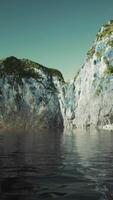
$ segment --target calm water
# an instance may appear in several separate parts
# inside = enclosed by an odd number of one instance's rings
[[[100,132],[93,130],[91,131],[79,131],[59,133],[51,132],[26,133],[20,132],[0,132],[0,200],[39,200],[50,200],[54,199],[59,200],[103,200],[107,199],[112,200],[113,196],[112,192],[113,190],[113,133],[104,131]]]

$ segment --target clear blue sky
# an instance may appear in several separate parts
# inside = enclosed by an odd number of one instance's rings
[[[85,56],[88,49],[91,45],[93,41],[98,30],[102,24],[113,18],[113,0],[0,0],[0,56],[1,58],[13,55],[22,58],[28,58],[47,66],[50,67],[59,69],[63,74],[66,79],[71,79],[76,73],[76,72],[81,66],[84,61]]]

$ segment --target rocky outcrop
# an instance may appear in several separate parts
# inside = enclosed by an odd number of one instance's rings
[[[87,127],[92,125],[97,126],[104,126],[108,124],[113,124],[113,21],[111,20],[105,25],[101,28],[96,37],[96,39],[87,54],[86,60],[84,64],[73,80],[65,87],[65,96],[63,101],[63,105],[65,108],[63,112],[65,124],[66,127]]]
[[[103,26],[97,34],[96,38],[92,46],[89,50],[87,54],[86,60],[82,67],[73,80],[65,84],[61,73],[57,70],[47,68],[29,60],[23,59],[18,59],[14,57],[10,57],[0,61],[0,122],[1,126],[10,126],[30,128],[30,127],[37,128],[63,128],[63,123],[64,126],[69,128],[84,127],[88,127],[92,125],[96,126],[107,127],[111,127],[113,123],[113,22],[111,19],[107,24]]]
[[[0,61],[0,125],[1,127],[36,128],[63,128],[63,120],[61,112],[58,98],[56,85],[60,86],[64,84],[64,81],[61,73],[55,69],[51,69],[47,68],[29,60],[23,59],[21,60],[14,57],[9,57]]]

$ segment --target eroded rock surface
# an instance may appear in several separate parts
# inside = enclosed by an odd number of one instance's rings
[[[60,108],[60,106],[57,94],[57,90],[53,79],[56,79],[57,84],[62,85],[64,82],[63,78],[60,72],[56,70],[47,68],[29,60],[23,59],[21,60],[14,57],[10,57],[0,61],[0,122],[1,126],[7,126],[31,128],[63,128],[63,120]]]
[[[103,126],[107,124],[113,124],[113,20],[110,20],[107,24],[103,26],[97,34],[95,41],[90,49],[87,54],[86,60],[84,64],[78,73],[75,77],[65,88],[65,95],[63,105],[66,108],[63,110],[64,116],[65,126],[80,127],[93,125],[97,126]]]
[[[79,72],[76,75],[74,79],[67,83],[65,83],[62,74],[58,70],[52,69],[47,68],[29,60],[25,59],[18,59],[14,57],[10,57],[0,61],[0,122],[1,126],[11,126],[47,128],[63,128],[63,124],[67,128],[84,127],[88,127],[92,125],[97,126],[107,127],[106,125],[113,125],[113,19],[107,23],[107,24],[103,26],[97,34],[96,38],[92,46],[89,50],[87,54],[86,60]]]

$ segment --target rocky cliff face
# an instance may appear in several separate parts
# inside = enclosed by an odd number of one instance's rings
[[[86,60],[84,64],[81,69],[72,81],[68,85],[64,87],[65,93],[63,102],[63,106],[66,108],[63,111],[65,126],[79,127],[95,125],[102,126],[113,123],[113,21],[109,21],[106,25],[102,26],[96,37],[96,39],[93,44],[90,50],[88,51]]]
[[[63,128],[63,120],[60,108],[60,104],[58,98],[58,92],[56,86],[61,87],[64,83],[63,77],[59,71],[52,69],[47,68],[40,65],[31,61],[24,59],[21,60],[14,57],[10,57],[0,61],[0,125],[3,127],[9,127],[32,128]]]
[[[103,26],[97,34],[96,39],[87,54],[86,60],[82,67],[73,80],[68,83],[64,83],[64,80],[61,73],[54,69],[50,69],[28,60],[24,59],[21,60],[14,57],[10,57],[0,61],[0,122],[1,126],[8,126],[23,127],[27,128],[31,127],[36,128],[63,128],[63,123],[65,127],[87,127],[92,125],[97,126],[102,126],[106,125],[113,124],[113,21],[109,21],[106,25]]]

